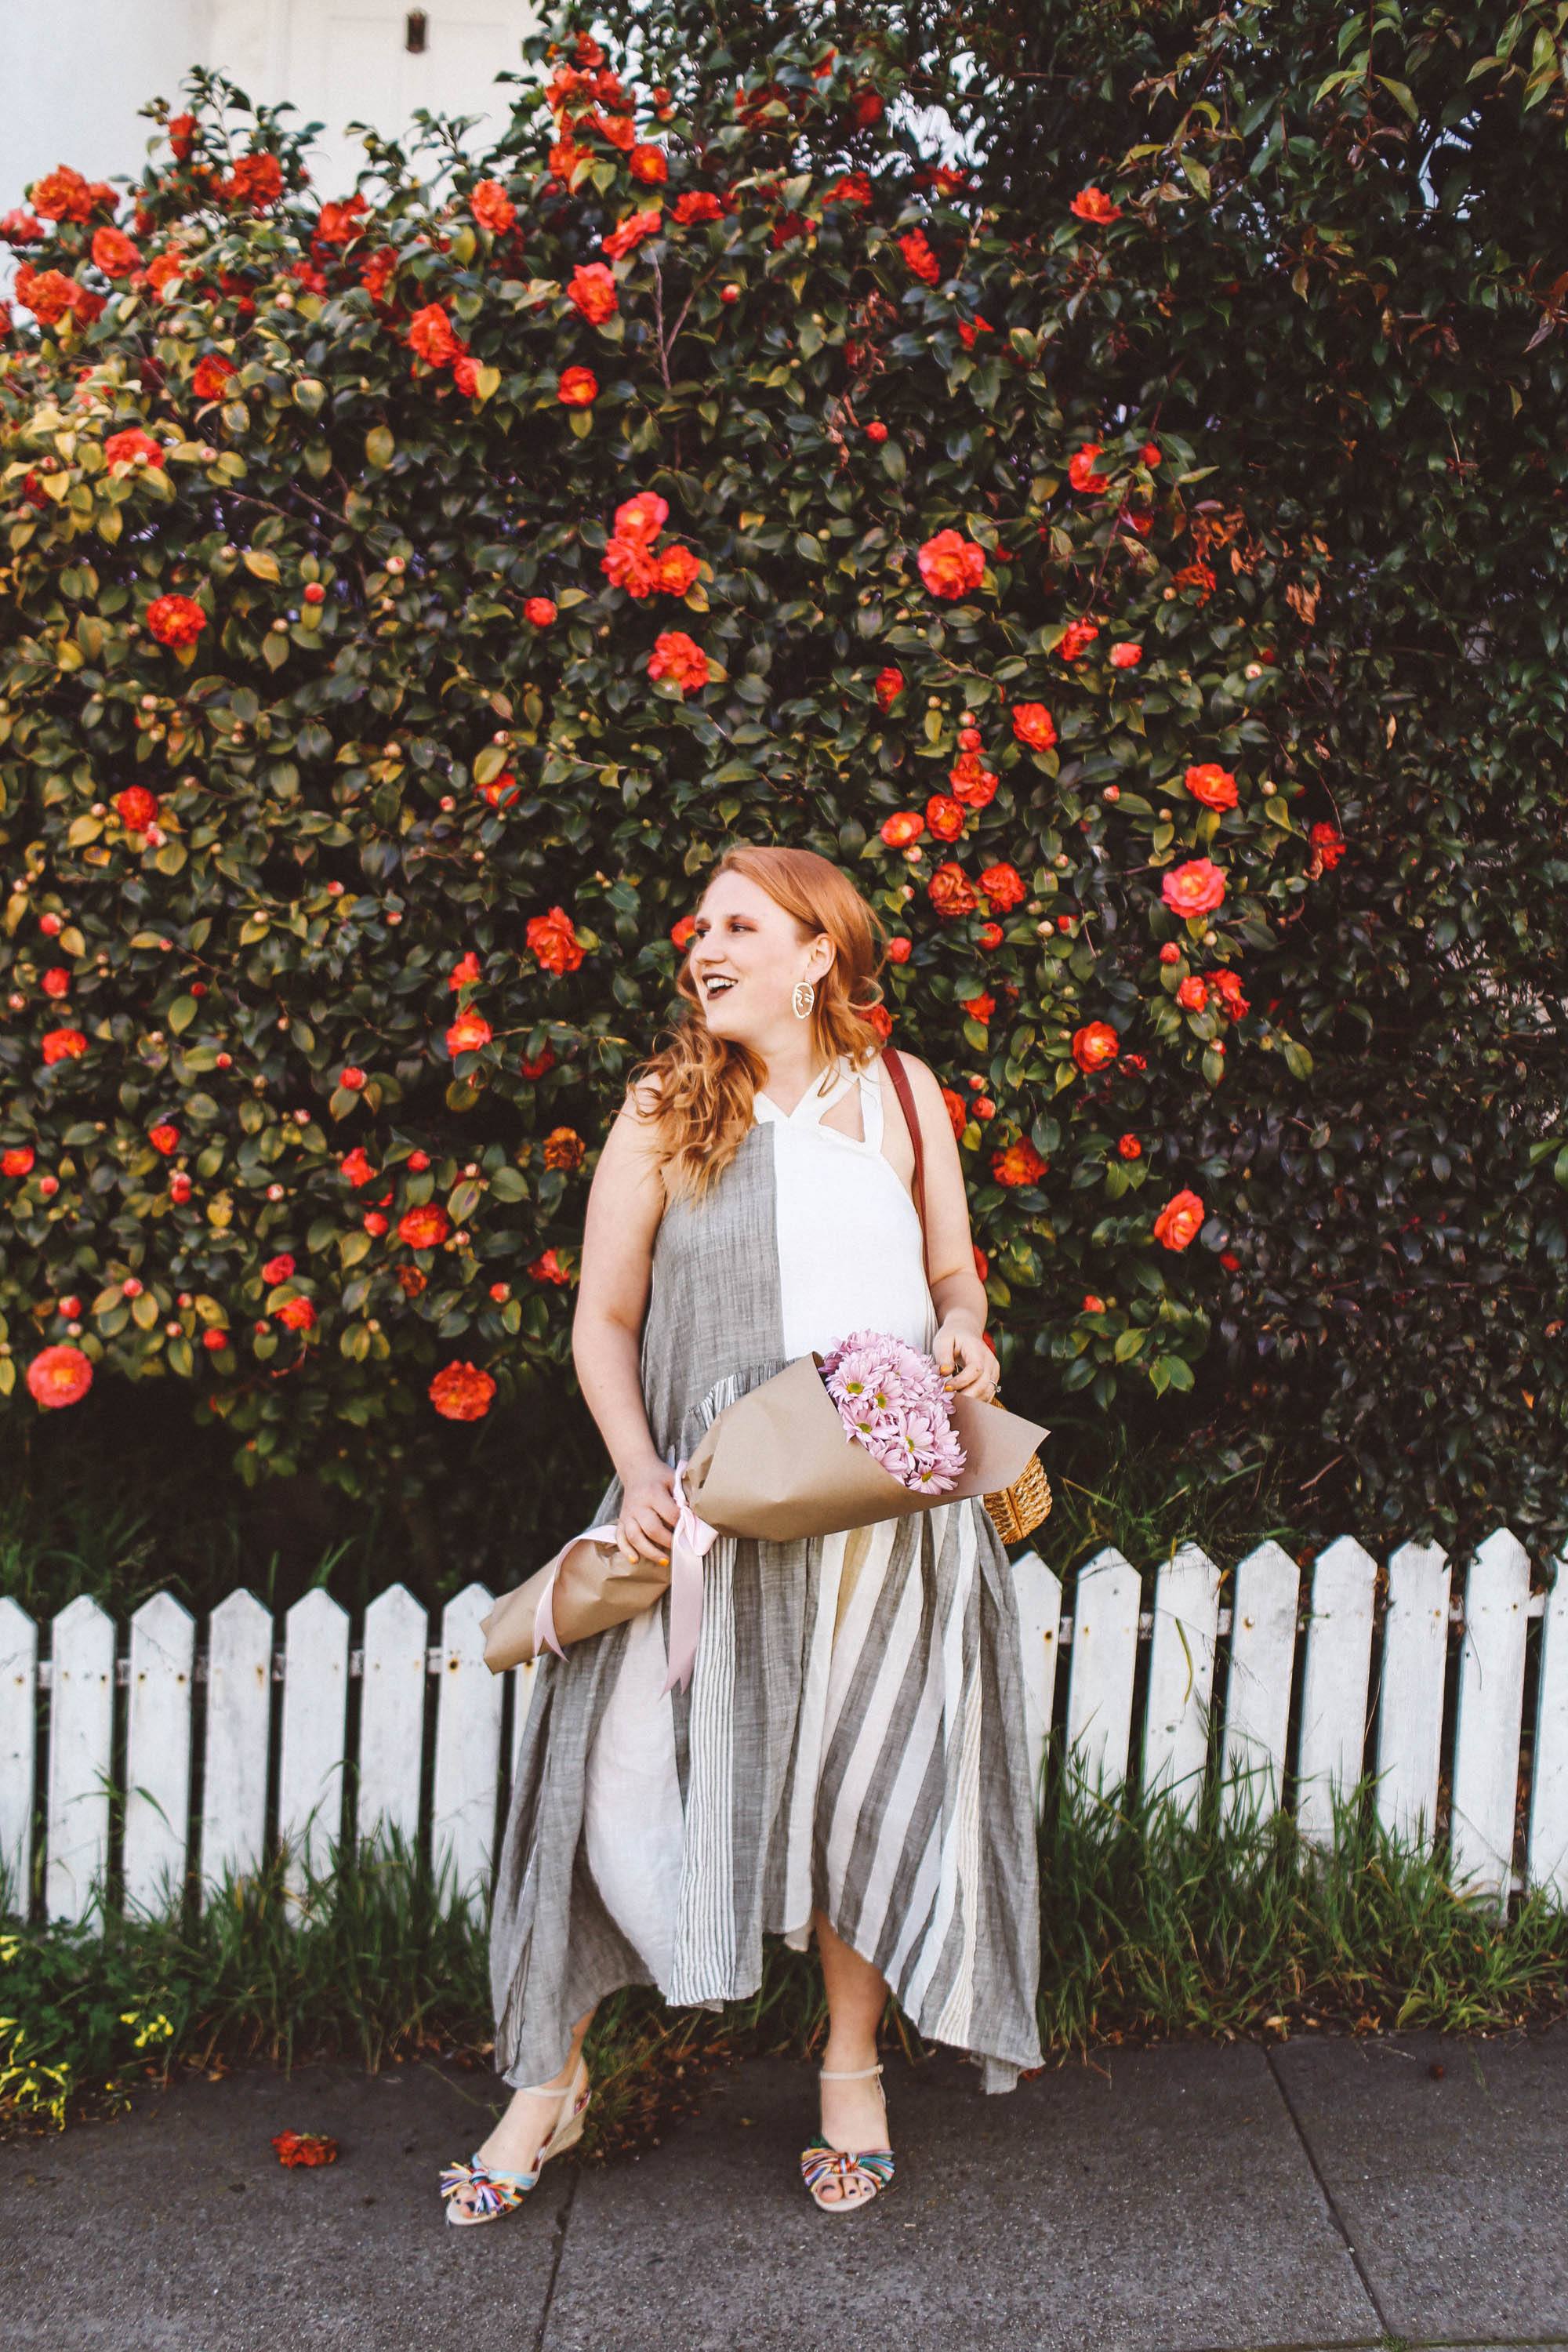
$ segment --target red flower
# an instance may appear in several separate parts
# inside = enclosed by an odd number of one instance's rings
[[[1224,900],[1226,887],[1223,873],[1209,859],[1191,859],[1166,872],[1162,883],[1162,896],[1167,907],[1185,919],[1212,912]]]
[[[968,1110],[962,1096],[952,1088],[943,1086],[942,1089],[942,1097],[947,1109],[955,1138],[961,1137],[968,1118]]]
[[[1218,811],[1237,806],[1237,791],[1235,774],[1214,763],[1187,766],[1184,775],[1185,787],[1192,795],[1205,806]]]
[[[188,159],[196,132],[196,120],[193,113],[184,112],[171,117],[166,126],[172,151],[177,161],[183,162]]]
[[[1110,646],[1109,658],[1112,667],[1120,669],[1130,668],[1138,665],[1142,658],[1142,647],[1141,644],[1129,641],[1119,641]]]
[[[1012,710],[1012,725],[1015,738],[1032,750],[1045,751],[1056,744],[1058,737],[1051,712],[1043,703],[1031,701],[1016,704]]]
[[[198,402],[205,403],[222,398],[227,383],[237,372],[234,362],[221,352],[208,352],[199,362],[192,376],[192,392]]]
[[[561,1265],[555,1249],[552,1247],[527,1265],[526,1271],[531,1278],[562,1286],[569,1284],[572,1278],[570,1270]]]
[[[95,232],[91,243],[91,257],[95,266],[107,276],[113,278],[129,275],[142,265],[142,254],[132,239],[118,229],[103,226]]]
[[[519,1066],[521,1074],[530,1080],[536,1080],[555,1066],[556,1057],[552,1047],[547,1045],[538,1057],[521,1056]]]
[[[447,1364],[432,1378],[427,1392],[437,1412],[447,1419],[471,1422],[486,1415],[497,1389],[493,1377],[467,1360]]]
[[[559,380],[557,398],[560,404],[578,407],[590,406],[597,397],[600,387],[596,377],[592,370],[583,365],[571,365],[563,370]]]
[[[912,941],[908,936],[895,934],[889,940],[887,951],[889,961],[897,964],[908,963],[912,950]]]
[[[275,154],[257,151],[238,159],[231,174],[218,184],[216,193],[229,202],[247,202],[259,209],[276,201],[282,192],[283,180],[280,162]]]
[[[984,1024],[988,1023],[994,1010],[995,997],[988,992],[983,992],[973,997],[961,1000],[964,1009],[972,1018]]]
[[[1048,1170],[1049,1163],[1038,1152],[1027,1138],[1023,1138],[992,1158],[992,1169],[997,1181],[1010,1189],[1033,1183]]]
[[[41,325],[51,326],[78,307],[82,289],[60,271],[51,268],[39,274],[24,263],[16,270],[14,289],[16,300],[32,311]]]
[[[621,587],[635,599],[645,599],[652,594],[660,583],[658,563],[648,548],[638,540],[611,536],[601,558],[601,570],[613,584]]]
[[[661,214],[656,210],[636,211],[620,223],[615,230],[601,239],[601,249],[613,260],[625,257],[647,237],[658,233],[663,225]]]
[[[401,1217],[396,1229],[399,1239],[416,1251],[430,1250],[443,1244],[452,1231],[450,1220],[445,1208],[436,1202],[410,1207]]]
[[[904,674],[895,666],[889,665],[879,671],[874,683],[874,692],[879,708],[885,714],[905,688]]]
[[[81,173],[73,168],[61,165],[35,183],[28,195],[34,212],[45,218],[86,223],[93,211],[93,192]]]
[[[542,968],[560,974],[579,968],[584,959],[584,950],[577,940],[572,919],[561,906],[555,904],[545,916],[531,917],[526,927],[526,944]]]
[[[49,1410],[79,1402],[92,1383],[92,1365],[83,1350],[68,1343],[59,1343],[44,1349],[27,1366],[26,1384],[37,1403]]]
[[[9,1178],[26,1177],[35,1164],[36,1155],[32,1146],[25,1145],[7,1148],[0,1157],[0,1175]]]
[[[492,1041],[493,1030],[487,1019],[475,1009],[469,1008],[459,1014],[446,1032],[446,1044],[449,1055],[455,1058],[458,1054],[479,1050]]]
[[[470,948],[452,969],[447,979],[449,992],[458,991],[465,985],[479,982],[481,977],[480,966],[476,953]]]
[[[324,203],[321,208],[314,234],[313,244],[345,247],[363,233],[368,216],[368,207],[363,194],[359,192],[345,201]]]
[[[317,2166],[337,2160],[338,2143],[329,2136],[286,2131],[273,2137],[272,2143],[281,2163],[287,2166]]]
[[[497,180],[488,180],[479,184],[472,192],[469,200],[470,208],[477,224],[496,235],[503,234],[513,226],[516,217],[516,209],[502,183]]]
[[[177,649],[194,646],[206,623],[206,615],[200,605],[184,594],[173,593],[159,596],[149,605],[146,614],[146,624],[154,639],[166,646]]]
[[[964,812],[958,800],[941,794],[933,794],[928,800],[925,814],[926,822],[936,840],[950,842],[959,838],[963,831]]]
[[[967,807],[977,809],[987,805],[994,795],[999,781],[997,773],[984,767],[977,754],[964,751],[948,772],[954,796]]]
[[[341,1172],[348,1182],[357,1190],[374,1179],[377,1173],[363,1147],[354,1147],[341,1161]]]
[[[977,313],[973,322],[955,321],[960,339],[966,348],[973,348],[980,332],[995,332],[993,325]]]
[[[922,229],[918,227],[898,238],[900,248],[910,270],[915,276],[930,285],[937,285],[941,277],[940,264]]]
[[[298,1295],[281,1303],[275,1312],[276,1319],[289,1329],[307,1333],[314,1328],[317,1320],[316,1311],[312,1302],[302,1295]]]
[[[1202,1012],[1208,1003],[1208,989],[1203,978],[1194,974],[1190,974],[1181,981],[1175,992],[1175,1002],[1185,1010]]]
[[[1085,1314],[1103,1314],[1106,1310],[1106,1304],[1103,1298],[1096,1294],[1086,1293],[1079,1311]]]
[[[949,527],[921,545],[918,552],[918,565],[924,583],[931,593],[952,601],[981,583],[985,563],[985,550]]]
[[[669,937],[679,950],[683,952],[695,930],[695,918],[689,914],[680,918],[670,929]]]
[[[637,492],[616,508],[612,527],[616,538],[650,547],[668,521],[669,510],[668,501],[657,493],[646,490]]]
[[[47,1066],[67,1059],[79,1058],[87,1052],[88,1042],[84,1033],[73,1027],[61,1027],[45,1033],[41,1042],[42,1059]]]
[[[631,177],[642,184],[663,185],[668,182],[668,171],[666,151],[660,146],[650,142],[639,142],[631,148],[628,157],[628,170]]]
[[[979,888],[985,895],[994,911],[1005,912],[1022,902],[1026,895],[1026,887],[1015,866],[1005,861],[988,867],[979,876]]]
[[[685,226],[721,220],[724,214],[724,207],[719,196],[705,191],[689,191],[679,196],[675,204],[673,215],[677,225]]]
[[[1309,844],[1318,862],[1324,870],[1331,870],[1341,860],[1345,853],[1346,844],[1344,837],[1338,828],[1323,820],[1311,824],[1309,830]]]
[[[143,832],[156,820],[159,810],[159,801],[153,792],[142,785],[132,785],[113,796],[113,804],[127,832]]]
[[[174,1126],[165,1122],[154,1126],[149,1131],[149,1140],[156,1150],[165,1156],[172,1155],[177,1148],[179,1141],[179,1129]]]
[[[1079,1067],[1088,1073],[1096,1072],[1116,1058],[1120,1049],[1119,1034],[1110,1024],[1097,1021],[1080,1027],[1074,1033],[1071,1043],[1072,1056]]]
[[[1142,1146],[1137,1135],[1128,1132],[1120,1137],[1117,1147],[1120,1156],[1126,1160],[1136,1160],[1142,1156]]]
[[[1096,186],[1089,184],[1081,189],[1070,203],[1069,210],[1080,219],[1096,226],[1109,225],[1121,216],[1121,208],[1114,203],[1109,195]]]
[[[994,921],[985,921],[980,925],[977,936],[979,944],[984,950],[991,951],[1002,944],[1005,934],[1001,926]]]
[[[676,680],[683,696],[706,685],[710,675],[707,656],[686,633],[679,631],[660,632],[647,664],[647,674],[656,680],[668,675]]]
[[[1166,1248],[1176,1251],[1186,1248],[1201,1229],[1205,1213],[1202,1199],[1194,1191],[1184,1189],[1173,1196],[1153,1220],[1153,1235]]]
[[[1103,445],[1095,442],[1083,445],[1073,454],[1068,465],[1068,478],[1073,488],[1080,492],[1098,493],[1110,488],[1110,477],[1097,471],[1094,465]]]
[[[885,845],[895,849],[903,849],[918,840],[925,830],[925,821],[917,812],[902,811],[889,816],[879,828],[879,836]]]
[[[139,459],[146,466],[163,468],[166,460],[163,445],[140,428],[129,427],[107,436],[103,446],[105,460],[111,468],[119,464],[133,467]]]
[[[447,310],[438,303],[430,303],[416,312],[410,320],[406,340],[416,354],[434,368],[450,365],[458,355],[458,346]]]
[[[661,550],[656,560],[657,583],[661,592],[674,595],[685,595],[700,575],[700,562],[692,550],[676,543]]]
[[[514,773],[509,771],[503,771],[494,778],[479,785],[478,789],[481,796],[491,808],[503,808],[519,793],[521,788]]]
[[[523,609],[524,616],[533,626],[542,628],[552,625],[557,616],[557,607],[553,601],[545,597],[535,595],[525,600]]]
[[[1201,562],[1195,562],[1173,572],[1173,584],[1178,589],[1189,587],[1199,589],[1199,604],[1206,602],[1215,586],[1215,575],[1208,565]]]
[[[615,279],[609,268],[600,263],[591,263],[575,267],[566,289],[567,298],[588,323],[601,324],[618,310],[618,298]]]
[[[960,865],[951,860],[941,865],[931,875],[928,887],[928,893],[932,906],[939,917],[947,918],[967,915],[974,911],[977,902],[975,890]]]
[[[270,1287],[274,1287],[289,1280],[296,1269],[296,1260],[292,1255],[286,1252],[277,1255],[265,1263],[261,1269],[262,1279]]]
[[[459,351],[453,362],[453,378],[458,390],[468,398],[477,397],[479,387],[479,362],[465,351]]]

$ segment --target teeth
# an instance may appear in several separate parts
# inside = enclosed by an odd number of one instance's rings
[[[710,994],[717,993],[732,987],[735,983],[731,979],[710,981],[707,984],[707,990]]]

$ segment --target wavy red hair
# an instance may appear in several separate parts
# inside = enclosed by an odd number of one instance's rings
[[[816,1052],[825,1063],[842,1054],[860,1066],[879,1050],[879,1035],[869,1016],[884,997],[879,975],[887,959],[888,934],[880,918],[837,865],[811,850],[783,845],[740,844],[725,851],[708,875],[708,885],[731,871],[753,882],[798,922],[802,942],[822,931],[834,941],[835,961],[817,987],[809,1022]],[[683,956],[675,986],[690,1009],[674,1028],[668,1044],[635,1067],[631,1083],[651,1076],[659,1080],[658,1106],[651,1122],[668,1191],[671,1196],[700,1200],[732,1161],[754,1119],[754,1094],[767,1074],[762,1058],[742,1044],[714,1035],[707,1024],[687,956]]]

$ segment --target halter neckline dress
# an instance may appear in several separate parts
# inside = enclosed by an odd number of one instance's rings
[[[538,1661],[498,1864],[489,1948],[498,2072],[514,2087],[548,2080],[564,2062],[574,2021],[613,1989],[652,1983],[671,2004],[711,2006],[753,1994],[761,1982],[764,1933],[805,1948],[814,1908],[884,1975],[915,2029],[978,2060],[987,2091],[1009,2090],[1021,2069],[1037,2065],[1038,1886],[1016,1603],[1006,1552],[977,1496],[835,1536],[778,1543],[720,1536],[705,1556],[702,1628],[689,1691],[666,1693],[668,1597],[630,1622]],[[671,1201],[655,1239],[639,1369],[653,1441],[673,1465],[724,1406],[812,1349],[824,1352],[852,1328],[878,1328],[928,1349],[936,1328],[915,1201],[884,1151],[880,1057],[830,1065],[789,1114],[759,1091],[750,1130],[704,1202]],[[858,1085],[864,1137],[823,1125],[823,1115]],[[592,1522],[614,1521],[623,1496],[616,1477]]]

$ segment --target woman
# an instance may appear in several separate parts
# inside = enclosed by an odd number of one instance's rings
[[[866,2203],[893,2174],[875,2044],[889,1987],[920,2032],[979,2058],[991,2092],[1038,2063],[1037,1859],[1015,1605],[1006,1555],[979,1497],[832,1537],[779,1544],[720,1537],[706,1556],[701,1639],[689,1693],[664,1694],[668,1603],[539,1663],[498,1869],[490,1946],[498,2068],[517,2095],[473,2159],[442,2175],[449,2221],[492,2220],[521,2200],[546,2158],[579,2137],[589,2088],[580,2049],[597,2000],[628,1982],[653,1983],[672,2003],[713,2005],[756,1991],[767,1932],[802,1949],[815,1929],[829,2010],[818,2139],[801,2158],[806,2186],[825,2210]],[[986,1399],[996,1386],[954,1135],[937,1078],[906,1055],[922,1134],[931,1284],[924,1272],[911,1139],[866,1016],[879,997],[880,924],[839,868],[805,849],[741,845],[714,866],[677,985],[693,1011],[635,1078],[605,1145],[590,1192],[574,1340],[574,1365],[617,1473],[592,1522],[615,1525],[626,1558],[668,1559],[676,1517],[672,1472],[725,1403],[858,1327],[888,1330],[935,1355],[953,1388]]]

